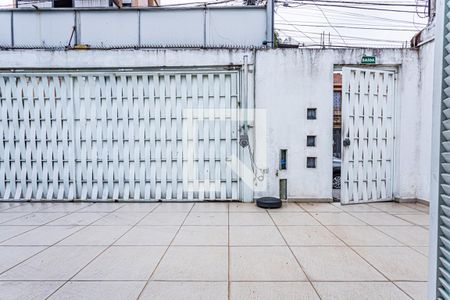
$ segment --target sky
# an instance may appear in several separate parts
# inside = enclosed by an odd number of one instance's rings
[[[423,7],[429,0],[325,0],[313,3],[314,0],[275,0],[275,29],[280,39],[284,42],[299,44],[306,47],[329,46],[343,47],[348,46],[403,47],[410,41],[414,34],[424,28],[427,22],[426,14]],[[160,0],[163,5],[168,5],[197,2],[201,3],[206,1],[192,0]],[[4,8],[11,4],[13,0],[0,0],[0,7]],[[388,5],[369,5],[374,2],[379,4],[384,3]],[[393,3],[409,6],[392,6]],[[222,0],[205,0],[211,2]],[[414,5],[421,5],[415,8]]]
[[[306,2],[294,0],[287,0],[286,4],[278,3],[275,15],[275,26],[281,38],[286,39],[290,38],[306,46],[317,44],[321,45],[350,46],[402,47],[405,43],[408,44],[414,34],[426,26],[427,20],[423,7],[414,7],[416,0],[389,1],[375,0],[368,1],[364,0],[353,1],[347,0],[343,1],[368,3],[372,2],[383,3],[399,3],[413,6],[391,6],[346,4],[342,6],[353,6],[358,8],[340,7],[334,5],[343,5],[338,1],[328,0],[320,5],[315,5],[312,1]],[[423,6],[426,1],[420,0],[418,4]],[[371,8],[377,10],[368,10],[364,8]],[[385,10],[398,10],[403,12],[391,11]]]

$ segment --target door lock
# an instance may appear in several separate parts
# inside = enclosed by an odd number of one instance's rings
[[[344,147],[348,147],[351,143],[349,138],[345,138],[343,141],[343,145]]]

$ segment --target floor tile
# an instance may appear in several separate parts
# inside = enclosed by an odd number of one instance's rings
[[[27,215],[31,213],[27,212],[22,212],[12,213],[0,212],[0,224],[3,225],[4,225],[5,222],[13,220]]]
[[[232,202],[234,203],[229,203],[229,212],[257,212],[261,213],[265,212],[265,209],[261,208],[260,208],[254,203],[244,203]]]
[[[330,203],[299,203],[300,207],[306,211],[311,212],[342,212],[342,210],[334,205]]]
[[[274,221],[276,225],[298,225],[296,226],[305,225],[319,225],[321,224],[310,215],[311,214],[305,213],[282,213],[273,214],[275,213],[270,213],[270,215]]]
[[[279,246],[286,245],[281,235],[278,230],[276,226],[230,226],[230,245],[233,246]]]
[[[9,209],[20,206],[21,205],[25,204],[26,203],[14,202],[4,202],[0,203],[0,211],[8,210]]]
[[[103,217],[107,215],[107,213],[79,213],[75,212],[67,215],[63,217],[49,223],[47,224],[50,225],[88,225]]]
[[[1,280],[67,280],[77,273],[84,266],[104,249],[104,247],[63,247],[53,246],[34,256],[26,261],[4,273],[0,277]]]
[[[0,273],[4,272],[9,269],[29,258],[39,252],[45,249],[45,247],[33,246],[26,247],[4,246],[0,246]],[[0,297],[1,299],[1,294]]]
[[[345,212],[382,212],[378,208],[371,206],[368,204],[363,204],[347,205],[343,205],[339,202],[334,202],[333,205]]]
[[[376,228],[404,244],[410,246],[428,246],[428,230],[418,226],[377,226]]]
[[[194,204],[192,203],[162,203],[152,212],[158,213],[165,212],[163,213],[183,212],[189,212],[192,208]]]
[[[75,245],[79,246],[92,245],[103,245],[107,246],[112,244],[118,239],[128,230],[129,230],[130,226],[89,226],[79,231],[65,239],[61,241],[58,245]]]
[[[73,280],[148,280],[151,274],[154,270],[167,247],[161,246],[112,246],[102,253],[80,272],[75,276]]]
[[[0,242],[5,241],[5,240],[33,229],[37,227],[35,226],[0,226]]]
[[[263,213],[230,213],[229,215],[229,219],[230,225],[236,226],[237,225],[274,225],[269,215],[265,212]]]
[[[2,225],[26,225],[30,226],[35,225],[43,225],[66,215],[68,213],[40,213],[36,212],[38,213],[33,213],[2,223]]]
[[[407,247],[354,247],[355,250],[388,278],[393,281],[427,281],[427,258],[413,250]]]
[[[228,245],[228,226],[182,226],[180,230],[176,236],[173,245],[198,246],[204,245],[219,246],[224,246]]]
[[[299,261],[304,271],[312,281],[349,281],[356,280],[360,281],[381,280],[385,280],[385,278],[348,247],[293,247],[292,250]]]
[[[320,296],[324,300],[358,300],[362,299],[373,300],[406,300],[410,298],[393,284],[389,282],[312,282]]]
[[[201,247],[191,246],[187,247],[179,246],[174,247],[170,247],[157,268],[151,280],[161,280],[194,281],[227,281],[227,263],[228,259],[227,251],[227,247]]]
[[[374,228],[370,226],[327,226],[331,231],[348,245],[353,246],[399,246],[402,244],[385,234]]]
[[[430,255],[429,254],[429,248],[427,247],[420,247],[414,246],[416,247],[411,247],[420,253],[426,256]]]
[[[402,204],[397,203],[393,202],[382,202],[378,203],[370,203],[369,205],[386,212],[389,213],[414,213],[416,210]]]
[[[193,212],[228,212],[228,203],[196,203],[193,208],[192,211]]]
[[[267,210],[271,213],[276,213],[295,212],[306,212],[296,203],[289,203],[283,202],[282,207],[277,209],[269,209]]]
[[[413,299],[416,300],[426,300],[427,298],[427,282],[395,282],[395,284]]]
[[[74,212],[78,210],[80,210],[89,206],[93,204],[92,203],[86,202],[82,203],[82,202],[72,202],[68,203],[55,203],[52,205],[48,207],[39,210],[39,212],[65,212],[69,213],[70,212]]]
[[[228,225],[228,213],[216,212],[191,212],[186,219],[184,225],[216,225],[214,226],[221,225]]]
[[[46,245],[50,246],[58,242],[81,229],[81,227],[77,226],[41,226],[10,239],[3,242],[2,245]]]
[[[396,216],[406,221],[416,225],[427,226],[429,225],[429,215],[427,214],[396,214]]]
[[[148,246],[157,245],[169,245],[174,237],[178,230],[179,226],[135,226],[118,240],[115,243],[115,245],[150,245]]]
[[[107,225],[111,226],[118,225],[134,225],[140,221],[143,217],[147,215],[147,213],[125,212],[113,212],[99,219],[92,224],[92,225],[96,226],[97,225]]]
[[[139,213],[148,213],[152,211],[161,204],[159,203],[128,203],[116,210],[115,213],[121,213],[123,212],[130,213],[134,212]]]
[[[280,231],[290,246],[343,246],[344,244],[329,231],[323,226],[279,226]]]
[[[406,204],[401,204],[408,207],[419,211],[428,214],[429,212],[429,206],[427,205],[422,204],[418,203],[404,203]]]
[[[315,218],[322,224],[327,226],[328,225],[350,225],[357,226],[366,225],[365,223],[347,213],[311,213],[311,215]]]
[[[23,203],[23,205],[17,206],[15,206],[7,210],[2,210],[2,212],[13,213],[28,212],[28,213],[32,212],[36,212],[53,206],[56,203]]]
[[[64,281],[0,281],[1,298],[7,300],[40,300],[45,299],[51,294],[56,291],[58,287],[64,284]]]
[[[124,206],[126,204],[124,203],[106,202],[104,203],[95,203],[82,209],[76,212],[112,212]]]
[[[137,299],[146,282],[135,282],[131,281],[121,282],[120,281],[108,282],[103,281],[83,282],[71,281],[66,284],[48,299],[55,300],[78,300],[76,299],[91,300],[105,299],[112,300],[118,300]]]
[[[212,299],[217,300],[224,300],[228,299],[228,286],[226,282],[160,282],[150,281],[144,290],[139,300],[208,300]]]
[[[308,300],[319,299],[311,284],[308,282],[231,282],[230,291],[231,295],[230,300],[268,300],[281,299],[292,300],[297,299]]]
[[[181,225],[185,219],[187,214],[187,212],[174,213],[158,213],[152,212],[139,222],[138,225]]]
[[[382,213],[363,213],[357,212],[359,213],[350,213],[354,216],[361,220],[370,225],[379,225],[394,226],[407,225],[411,225],[411,224],[401,219],[389,214],[381,212]]]
[[[287,247],[230,247],[230,281],[237,281],[305,281],[306,278],[300,267],[292,254]]]

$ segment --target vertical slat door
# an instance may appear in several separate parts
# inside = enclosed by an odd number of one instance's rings
[[[394,72],[371,69],[349,68],[345,66],[342,70],[343,75],[342,102],[342,154],[341,177],[341,203],[345,204],[362,203],[392,200],[393,196],[393,188],[392,175],[393,171],[394,123],[395,77]]]
[[[438,46],[442,41],[442,51],[441,57],[436,57],[436,63],[437,73],[442,73],[442,78],[438,78],[438,85],[441,89],[436,91],[435,95],[440,103],[440,115],[439,138],[440,142],[439,153],[439,181],[438,196],[437,215],[432,212],[431,217],[435,216],[439,219],[433,221],[431,225],[431,233],[437,233],[437,237],[435,241],[437,242],[437,261],[432,263],[437,267],[436,274],[430,274],[432,278],[437,280],[430,283],[436,288],[430,294],[438,299],[450,299],[450,289],[450,72],[449,68],[450,56],[450,48],[449,50],[450,38],[449,30],[450,22],[449,15],[450,5],[450,1],[443,1],[440,13],[440,17],[436,31],[436,35],[438,42]],[[436,224],[436,227],[432,226]]]
[[[123,73],[118,72],[37,75],[0,75],[0,199],[13,199],[150,200],[216,200],[237,199],[239,181],[227,164],[233,154],[238,153],[238,122],[221,116],[221,112],[237,108],[239,93],[238,81],[239,73],[235,71],[210,71],[206,72],[177,72]],[[186,119],[185,110],[196,111],[193,119]]]

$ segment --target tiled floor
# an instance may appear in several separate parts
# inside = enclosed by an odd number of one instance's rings
[[[232,203],[96,203],[0,203],[0,299],[78,299],[289,299],[426,299],[428,228],[428,207],[417,204],[382,203],[345,206],[338,204],[286,204],[282,209],[267,211],[252,204]]]

